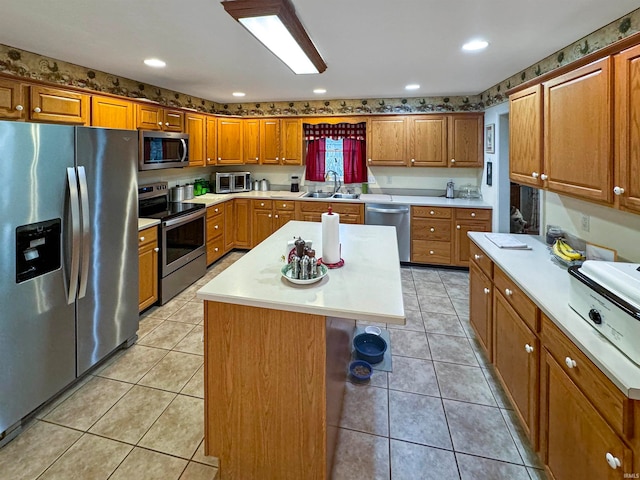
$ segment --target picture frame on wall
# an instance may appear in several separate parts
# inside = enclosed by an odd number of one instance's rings
[[[485,127],[485,153],[495,153],[495,124],[487,124]]]

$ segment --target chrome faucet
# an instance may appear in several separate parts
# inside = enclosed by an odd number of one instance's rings
[[[325,176],[325,181],[326,181],[330,173],[333,173],[334,177],[334,189],[333,194],[337,193],[340,187],[340,182],[338,178],[338,174],[336,171],[332,170],[327,170]]]

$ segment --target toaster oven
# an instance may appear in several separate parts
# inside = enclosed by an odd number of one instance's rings
[[[249,191],[251,190],[251,185],[250,172],[225,172],[223,173],[219,172],[215,174],[215,193],[231,193]]]

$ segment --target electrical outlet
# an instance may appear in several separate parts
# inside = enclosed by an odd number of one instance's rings
[[[590,231],[590,216],[585,214],[582,214],[581,219],[581,227],[583,231],[588,232]]]
[[[376,182],[376,180],[373,174],[371,173],[369,173],[368,176],[367,183],[371,184],[375,184]]]

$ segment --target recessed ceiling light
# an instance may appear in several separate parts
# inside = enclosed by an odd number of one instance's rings
[[[481,50],[487,47],[488,46],[488,42],[483,40],[473,40],[466,43],[462,46],[462,49],[466,51],[476,51]]]
[[[418,84],[409,84],[405,86],[406,91],[407,90],[416,90],[420,88],[420,85]]]
[[[236,97],[244,97],[245,95],[245,93],[243,92],[233,92],[232,95]]]
[[[156,58],[149,58],[144,60],[144,63],[148,66],[156,68],[161,68],[166,66],[166,62]]]
[[[321,88],[317,88],[313,90],[313,93],[318,94],[322,94],[326,93],[326,89]]]

